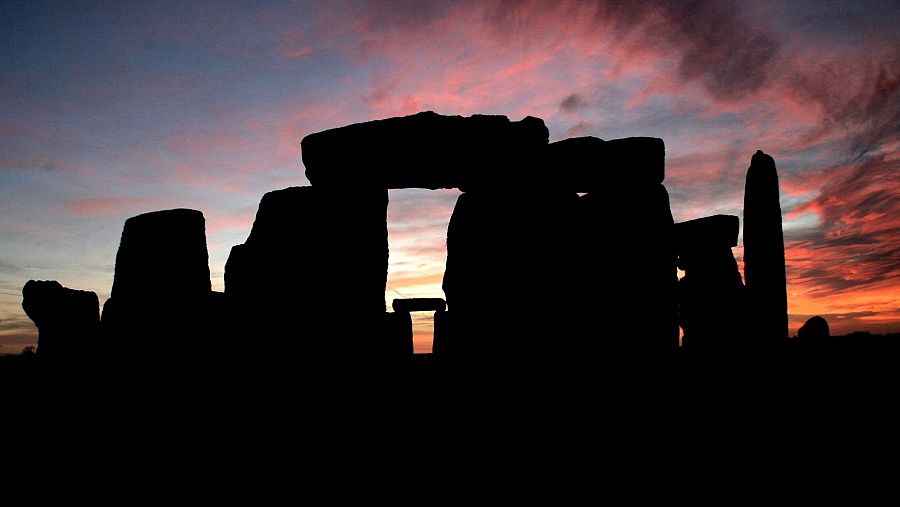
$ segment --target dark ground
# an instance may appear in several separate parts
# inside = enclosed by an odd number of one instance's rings
[[[475,446],[499,446],[528,454],[528,449],[609,453],[635,458],[643,453],[685,453],[697,445],[714,449],[720,445],[739,445],[752,452],[754,444],[818,446],[834,439],[877,448],[898,434],[895,414],[900,392],[900,336],[857,333],[847,336],[790,341],[780,357],[760,365],[696,365],[681,356],[663,371],[638,374],[622,371],[555,371],[529,378],[444,369],[431,354],[418,355],[404,370],[377,375],[303,375],[270,356],[245,357],[240,361],[197,369],[185,362],[158,368],[136,368],[86,359],[82,365],[43,365],[35,354],[0,357],[0,383],[4,391],[0,414],[7,439],[30,441],[60,440],[115,447],[126,442],[180,452],[196,444],[209,447],[204,459],[232,448],[236,452],[283,449],[298,456],[315,448],[378,446],[380,453],[402,452],[409,460],[420,454],[431,457],[460,453]]]

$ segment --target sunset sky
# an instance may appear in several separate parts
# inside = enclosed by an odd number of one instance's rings
[[[213,289],[223,291],[223,271],[230,247],[246,240],[261,196],[269,190],[308,184],[300,158],[300,139],[313,132],[357,122],[430,110],[445,114],[505,114],[515,121],[529,115],[545,119],[553,141],[586,134],[608,139],[630,136],[663,137],[667,148],[666,182],[676,222],[718,213],[741,214],[744,179],[751,155],[759,148],[774,157],[780,173],[792,334],[810,315],[825,315],[835,335],[856,330],[900,333],[900,3],[885,1],[759,1],[387,2],[43,2],[4,0],[0,5],[0,353],[15,353],[36,342],[36,329],[21,309],[21,289],[28,279],[54,279],[69,287],[97,292],[102,303],[109,297],[117,247],[124,219],[143,212],[174,207],[198,208],[206,216]],[[390,270],[387,297],[441,296],[447,225],[458,191],[397,190],[390,193]],[[417,331],[424,335],[431,326],[419,321]]]

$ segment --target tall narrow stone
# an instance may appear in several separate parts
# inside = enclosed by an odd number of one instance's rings
[[[748,301],[747,323],[751,328],[753,339],[759,346],[776,343],[788,337],[788,321],[784,245],[777,170],[773,158],[759,150],[753,156],[747,174],[744,201],[744,272]]]

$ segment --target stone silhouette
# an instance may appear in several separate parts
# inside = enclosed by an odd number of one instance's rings
[[[373,361],[379,363],[382,370],[388,372],[396,372],[408,367],[413,358],[414,350],[412,320],[409,312],[400,311],[398,312],[388,312],[384,314],[384,322],[383,335],[379,339],[378,345],[371,348],[374,354]]]
[[[573,231],[577,208],[577,194],[562,190],[545,189],[499,192],[488,190],[470,190],[459,196],[448,227],[447,259],[443,285],[449,310],[436,324],[444,334],[437,348],[444,357],[445,364],[455,364],[457,369],[485,372],[489,368],[492,374],[505,375],[512,370],[527,371],[529,376],[553,375],[554,366],[571,344],[566,342],[565,321],[559,316],[571,309],[572,286],[575,282],[572,259],[577,245]]]
[[[394,299],[392,302],[392,307],[395,312],[436,312],[446,310],[446,302],[441,298],[405,298],[403,299]]]
[[[125,223],[119,248],[117,253],[114,279],[111,298],[136,299],[164,295],[194,297],[207,294],[211,290],[205,232],[205,221],[201,211],[186,209],[174,209],[148,213],[129,218]]]
[[[515,123],[501,116],[448,117],[426,112],[410,116],[362,123],[311,134],[302,140],[303,161],[313,189],[355,189],[361,192],[393,188],[459,188],[464,191],[453,212],[448,233],[448,261],[443,284],[449,309],[436,315],[435,353],[464,369],[479,363],[497,365],[499,356],[510,355],[501,363],[534,372],[554,370],[549,365],[571,348],[590,343],[599,349],[619,347],[610,355],[620,365],[625,355],[635,360],[648,353],[661,360],[672,358],[678,346],[674,315],[674,251],[671,240],[672,218],[663,182],[665,149],[660,138],[632,138],[607,141],[595,138],[570,139],[548,145],[548,131],[541,120],[529,117]],[[619,317],[603,327],[610,339],[601,339],[592,318],[612,298],[610,311]],[[598,234],[589,241],[578,241],[579,233]],[[638,321],[643,332],[630,337]],[[566,343],[566,337],[577,336],[578,343]],[[611,221],[625,207],[630,212]],[[575,192],[589,193],[580,199]]]
[[[307,177],[315,188],[320,186],[393,189],[400,188],[504,188],[514,181],[533,180],[534,175],[525,171],[540,168],[526,162],[534,160],[548,142],[549,132],[541,119],[529,117],[514,123],[504,116],[476,115],[469,117],[439,115],[431,111],[408,116],[360,123],[308,135],[301,142],[302,155]]]
[[[806,321],[798,330],[798,338],[828,338],[830,334],[829,326],[826,320],[820,316],[813,316]]]
[[[658,371],[660,363],[671,360],[678,348],[674,309],[676,275],[674,246],[672,240],[673,221],[667,192],[662,183],[664,176],[664,143],[658,138],[632,138],[605,142],[594,138],[577,138],[550,144],[552,171],[588,175],[577,188],[588,192],[578,199],[577,234],[579,238],[572,277],[578,281],[573,290],[576,310],[572,317],[577,326],[573,333],[580,349],[591,351],[586,355],[603,361],[602,365],[593,364],[586,367],[628,373],[637,377],[646,377],[648,371]]]
[[[567,139],[549,144],[545,152],[543,163],[546,172],[552,170],[552,177],[547,179],[547,184],[575,192],[583,193],[607,190],[624,186],[629,188],[646,188],[663,183],[665,172],[665,146],[662,138],[638,137],[611,140],[607,141],[589,136]]]
[[[66,288],[56,281],[41,281],[29,280],[22,289],[24,312],[33,320],[39,331],[37,355],[43,359],[74,362],[94,349],[99,333],[99,301],[96,293]]]
[[[686,272],[678,284],[679,319],[683,332],[683,348],[692,358],[703,362],[736,360],[746,345],[741,329],[735,324],[742,322],[743,302],[743,285],[738,267],[731,250],[737,244],[739,217],[728,215],[716,215],[675,224],[675,239],[678,255],[678,267]]]
[[[744,271],[748,307],[746,322],[751,328],[757,347],[769,346],[783,341],[788,335],[788,321],[785,264],[781,209],[779,199],[779,188],[777,172],[773,158],[758,150],[753,156],[747,173],[744,201],[744,229],[743,234],[744,256]]]
[[[312,186],[280,189],[264,195],[247,240],[232,249],[225,270],[226,293],[211,292],[203,214],[193,210],[166,210],[129,218],[123,229],[112,292],[98,325],[96,294],[63,288],[58,282],[29,281],[23,289],[23,307],[40,329],[38,353],[0,358],[0,384],[26,402],[22,411],[55,422],[60,414],[99,414],[102,422],[134,420],[201,421],[200,429],[232,424],[225,433],[253,439],[272,433],[293,434],[310,422],[331,428],[336,420],[350,422],[345,437],[361,432],[392,443],[402,440],[378,429],[378,419],[398,429],[414,417],[448,424],[435,433],[446,436],[468,426],[480,435],[502,415],[504,427],[539,419],[538,433],[556,438],[575,429],[576,443],[611,424],[626,427],[637,421],[640,435],[688,436],[672,427],[660,433],[658,424],[712,411],[735,399],[742,415],[772,404],[783,387],[782,407],[819,400],[829,407],[837,394],[848,401],[865,391],[879,404],[896,395],[900,382],[896,361],[900,340],[866,334],[830,338],[827,321],[813,316],[784,347],[770,347],[784,336],[786,325],[783,240],[774,160],[759,151],[748,170],[745,218],[746,289],[732,251],[740,231],[738,217],[719,215],[674,224],[665,185],[665,145],[659,138],[604,140],[588,137],[550,143],[542,120],[529,117],[517,122],[498,116],[446,117],[431,112],[339,128],[307,136],[301,146]],[[388,253],[386,214],[389,188],[461,188],[447,234],[448,257],[443,282],[446,298],[398,299],[387,313],[384,298]],[[414,355],[411,312],[434,311],[434,354]],[[68,367],[80,352],[106,350],[96,361],[86,357],[77,370]],[[684,328],[684,346],[678,354],[677,322]],[[687,274],[676,284],[676,263]],[[3,369],[14,360],[17,370]]]
[[[737,245],[739,219],[720,215],[674,224],[665,185],[665,145],[661,139],[640,137],[612,140],[584,137],[549,143],[549,132],[541,119],[529,117],[517,122],[502,116],[444,116],[427,113],[351,125],[309,135],[301,143],[310,186],[279,189],[263,195],[247,241],[232,248],[225,269],[225,293],[211,292],[204,217],[198,210],[176,209],[139,215],[126,220],[117,256],[112,293],[99,324],[112,364],[121,365],[122,390],[130,396],[131,385],[169,386],[164,403],[177,396],[186,407],[200,398],[284,407],[283,399],[302,391],[304,400],[323,386],[345,386],[343,393],[389,393],[394,380],[403,380],[397,401],[436,390],[466,405],[472,399],[517,398],[523,401],[577,399],[586,392],[653,405],[674,372],[699,371],[705,380],[713,367],[746,371],[748,351],[757,346],[790,356],[807,345],[797,339],[780,350],[765,347],[786,335],[784,258],[777,176],[772,158],[757,151],[748,170],[745,203],[746,291],[731,248]],[[454,207],[447,234],[447,262],[442,284],[446,298],[394,299],[392,312],[386,312],[388,188],[458,188],[463,191]],[[40,357],[65,357],[97,334],[97,295],[67,289],[55,282],[29,282],[24,289],[24,307],[40,328]],[[434,311],[435,335],[433,357],[414,356],[411,312]],[[800,337],[827,335],[827,323],[812,319],[799,330]],[[677,324],[684,328],[684,354],[679,355]],[[677,283],[676,264],[687,274]],[[97,380],[111,376],[101,368]],[[266,352],[243,355],[248,348]],[[804,369],[817,371],[812,360]]]
[[[180,350],[184,359],[201,356],[208,351],[210,336],[209,322],[213,321],[212,300],[204,217],[200,211],[187,209],[173,209],[148,213],[129,218],[125,223],[117,255],[113,286],[110,299],[105,303],[101,323],[109,347],[131,362],[149,364],[173,350]]]
[[[281,358],[295,362],[294,367],[320,370],[350,354],[362,361],[376,348],[385,313],[384,290],[386,285],[388,248],[386,223],[387,191],[379,188],[342,190],[325,187],[294,187],[267,193],[261,201],[253,227],[246,242],[233,248],[226,265],[225,289],[236,320],[234,329],[240,334],[263,337],[282,353]],[[355,314],[351,320],[343,317],[348,310]]]

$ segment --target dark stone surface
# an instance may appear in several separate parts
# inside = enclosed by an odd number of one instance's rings
[[[434,312],[446,310],[446,301],[441,298],[405,298],[403,299],[394,299],[392,303],[392,307],[395,312]]]
[[[495,188],[508,186],[518,181],[534,182],[533,176],[527,170],[548,142],[549,133],[542,119],[529,117],[513,123],[505,116],[474,115],[469,117],[439,115],[433,112],[423,112],[414,115],[355,124],[308,135],[301,142],[303,160],[308,178],[314,187],[328,186],[346,188]]]
[[[308,135],[301,142],[306,175],[314,186],[397,188],[459,188],[463,190],[527,188],[537,182],[571,192],[589,192],[622,185],[638,187],[662,183],[664,176],[665,147],[661,138],[637,137],[606,141],[592,137],[573,138],[548,145],[549,132],[541,119],[529,117],[514,123],[504,116],[475,115],[470,117],[444,116],[429,111],[414,115],[360,123]],[[620,171],[619,167],[641,167],[640,171]],[[554,168],[551,176],[545,171],[548,167]]]
[[[225,269],[226,293],[233,308],[235,333],[251,336],[280,351],[285,362],[295,362],[297,367],[319,369],[341,357],[348,355],[365,358],[377,347],[385,311],[384,295],[387,273],[387,230],[386,225],[387,191],[379,189],[352,191],[306,187],[292,187],[267,193],[262,199],[251,233],[244,244],[233,247]]]
[[[124,299],[160,297],[177,299],[204,296],[211,290],[204,217],[200,211],[187,209],[173,209],[142,214],[126,220],[116,258],[115,273],[111,297]]]
[[[96,346],[99,335],[99,300],[94,292],[76,290],[64,287],[58,281],[41,281],[29,280],[22,289],[24,311],[33,320],[39,331],[39,338],[37,352],[40,357],[74,361],[93,350]]]
[[[443,283],[449,309],[453,316],[451,333],[444,334],[435,346],[435,353],[447,352],[447,361],[465,369],[497,368],[493,373],[500,375],[511,370],[527,370],[530,378],[539,378],[553,369],[550,365],[571,347],[566,320],[559,316],[572,311],[573,295],[571,287],[575,280],[573,257],[577,244],[574,234],[577,200],[576,193],[539,191],[525,192],[472,192],[460,195],[453,212],[448,229],[448,258]]]
[[[705,249],[729,249],[737,245],[740,224],[739,217],[731,215],[715,215],[679,223],[675,226],[677,232],[675,240],[677,251],[693,251]]]
[[[545,184],[557,186],[575,192],[592,192],[615,188],[621,189],[644,188],[664,182],[665,146],[662,139],[647,137],[635,137],[605,141],[594,137],[578,137],[552,143],[547,147],[543,166],[552,169],[552,173],[544,176]],[[640,170],[622,170],[627,167]]]
[[[439,363],[445,358],[450,357],[452,363],[452,352],[448,347],[452,346],[451,314],[447,311],[437,311],[434,315],[434,331],[432,347],[432,353],[439,367],[444,366]]]
[[[707,364],[720,361],[719,367],[726,368],[739,359],[747,347],[744,327],[740,323],[744,321],[744,292],[740,273],[731,250],[737,240],[739,220],[736,216],[717,215],[675,224],[675,230],[679,269],[685,270],[685,275],[678,283],[679,321],[684,331],[683,344],[685,351],[691,358]]]
[[[189,362],[209,352],[210,342],[214,339],[209,312],[211,291],[205,233],[205,219],[200,211],[185,209],[172,209],[144,214],[130,218],[125,223],[118,251],[111,298],[105,303],[101,323],[107,347],[122,358],[123,369],[133,364],[142,364],[161,373],[164,365],[183,360]]]
[[[830,335],[830,330],[826,319],[820,316],[815,316],[808,319],[798,330],[798,338],[828,338]]]
[[[744,255],[744,270],[747,292],[748,313],[750,317],[747,321],[760,346],[783,343],[788,335],[788,316],[784,246],[777,170],[773,158],[758,150],[753,156],[747,174],[744,201],[744,229],[743,233]]]
[[[678,338],[675,320],[675,255],[672,239],[673,220],[667,192],[663,185],[650,183],[642,187],[611,187],[607,190],[589,193],[579,198],[580,218],[578,265],[575,276],[579,283],[575,292],[579,297],[578,310],[565,315],[578,323],[575,346],[592,362],[584,366],[584,370],[641,380],[654,375],[672,360],[677,352]],[[637,166],[622,166],[619,171],[641,172],[644,168]]]
[[[387,373],[401,372],[410,365],[414,354],[412,319],[409,312],[384,312],[383,334],[379,345],[374,350],[376,355],[373,359],[381,370]]]

